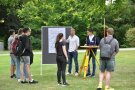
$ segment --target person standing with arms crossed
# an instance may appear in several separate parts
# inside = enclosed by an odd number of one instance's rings
[[[113,28],[108,28],[107,31],[107,37],[103,38],[101,41],[99,47],[100,45],[100,69],[99,80],[99,84],[97,88],[97,90],[102,90],[102,84],[104,77],[105,79],[105,84],[106,82],[105,89],[106,90],[113,90],[115,89],[111,88],[110,87],[111,74],[114,70],[115,66],[115,57],[116,55],[119,51],[119,45],[118,41],[114,38],[113,37],[114,32]]]
[[[78,48],[80,44],[79,37],[76,35],[74,34],[76,33],[75,30],[76,29],[71,28],[71,35],[68,37],[67,42],[68,43],[69,43],[68,55],[69,61],[69,65],[67,75],[70,75],[71,74],[72,66],[72,58],[74,58],[75,66],[75,76],[78,76],[79,65],[78,64]]]
[[[56,52],[56,59],[58,71],[57,69],[57,75],[58,85],[61,85],[62,84],[62,86],[68,86],[69,85],[66,81],[66,74],[65,76],[66,69],[66,65],[68,61],[68,58],[66,48],[65,42],[66,43],[65,41],[64,43],[64,38],[62,37],[64,37],[62,33],[59,33],[57,36],[55,44]],[[61,76],[63,81],[64,82],[61,82]]]

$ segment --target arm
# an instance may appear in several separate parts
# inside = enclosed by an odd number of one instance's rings
[[[64,44],[62,47],[64,55],[65,55],[67,61],[68,63],[68,58],[67,54],[66,47]]]
[[[80,42],[79,37],[77,37],[76,42],[76,50],[78,50],[79,45],[80,47]]]
[[[66,41],[66,43],[69,43],[69,39],[70,35]]]
[[[116,43],[115,49],[116,55],[119,51],[119,44],[117,40]]]

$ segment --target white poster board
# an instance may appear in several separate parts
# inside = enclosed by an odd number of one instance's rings
[[[59,33],[63,33],[65,39],[66,35],[66,29],[64,28],[48,28],[48,37],[49,35],[48,42],[48,53],[56,53],[55,44],[56,38]]]

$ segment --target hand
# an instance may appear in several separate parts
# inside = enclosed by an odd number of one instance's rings
[[[84,46],[87,46],[87,44],[84,44]]]
[[[67,56],[66,61],[68,64],[68,58]]]

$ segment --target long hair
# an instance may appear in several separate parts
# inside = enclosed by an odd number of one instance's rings
[[[59,33],[56,38],[55,47],[56,49],[58,46],[58,44],[60,40],[63,36],[63,33]]]

